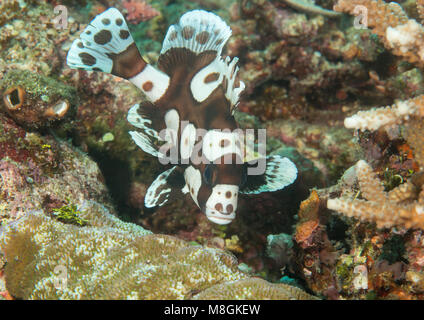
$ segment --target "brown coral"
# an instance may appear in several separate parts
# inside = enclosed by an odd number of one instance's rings
[[[361,111],[345,120],[345,126],[349,128],[376,130],[383,127],[387,131],[396,126],[403,125],[403,136],[412,148],[414,157],[420,166],[420,170],[412,175],[407,182],[392,190],[388,193],[384,191],[382,184],[375,176],[371,167],[364,161],[359,161],[356,166],[356,171],[362,195],[366,200],[362,199],[341,198],[328,200],[327,207],[347,215],[376,222],[378,227],[403,226],[407,228],[424,228],[424,193],[423,189],[424,183],[423,175],[424,163],[424,126],[422,122],[424,115],[424,95],[404,101],[398,101],[393,106],[374,109],[367,111]]]
[[[190,245],[186,242],[175,237],[163,235],[154,235],[138,226],[123,222],[109,214],[104,208],[93,202],[85,202],[79,209],[81,218],[88,220],[88,226],[83,227],[62,223],[47,216],[41,212],[27,214],[21,219],[6,227],[0,239],[0,246],[6,258],[5,274],[7,290],[12,296],[24,299],[188,299],[209,288],[204,294],[196,295],[198,299],[216,297],[238,299],[252,298],[257,299],[279,298],[294,299],[311,299],[315,298],[298,289],[283,285],[275,285],[262,280],[254,280],[237,268],[237,260],[230,254],[222,250]]]
[[[230,300],[234,299],[243,300],[259,299],[280,300],[316,300],[317,298],[309,294],[298,288],[283,284],[271,284],[263,279],[255,278],[250,278],[228,283],[217,285],[207,289],[195,296],[194,299],[207,300]]]

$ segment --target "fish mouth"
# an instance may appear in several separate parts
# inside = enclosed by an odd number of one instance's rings
[[[228,224],[235,219],[235,212],[231,213],[232,214],[223,213],[219,211],[207,208],[205,211],[207,218],[211,221],[217,224],[223,225]]]
[[[217,224],[224,225],[228,224],[234,219],[232,218],[228,218],[215,216],[207,215],[207,218],[211,221]]]

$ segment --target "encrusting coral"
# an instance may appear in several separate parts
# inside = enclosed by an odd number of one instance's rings
[[[402,8],[398,3],[394,2],[387,3],[382,0],[339,0],[334,7],[334,11],[344,12],[352,14],[357,14],[362,13],[366,19],[367,26],[371,28],[382,40],[386,48],[390,50],[396,55],[406,58],[409,62],[414,63],[421,67],[424,67],[424,27],[415,20],[408,17]],[[366,11],[360,10],[365,7]],[[418,8],[422,8],[420,5]]]
[[[82,227],[72,224],[65,224],[39,211],[30,213],[3,228],[0,233],[0,247],[7,262],[4,270],[7,291],[15,298],[30,299],[187,299],[191,298],[204,299],[216,298],[227,299],[316,299],[299,289],[251,278],[237,268],[237,259],[226,251],[189,244],[185,241],[171,236],[153,234],[139,226],[121,221],[107,212],[105,208],[95,202],[87,201],[78,208],[80,217],[87,221],[87,226]]]

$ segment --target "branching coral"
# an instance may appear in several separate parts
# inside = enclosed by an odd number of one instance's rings
[[[415,20],[408,17],[400,5],[394,2],[387,3],[382,0],[339,0],[337,4],[334,6],[334,10],[348,13],[356,15],[360,13],[364,14],[367,24],[383,41],[386,48],[390,50],[396,55],[406,58],[409,62],[414,63],[421,67],[424,67],[424,27]],[[364,7],[366,11],[361,10]],[[420,10],[423,7],[419,6]]]
[[[361,111],[354,115],[345,119],[345,126],[350,129],[371,130],[376,130],[382,127],[390,127],[399,124],[403,121],[409,119],[409,117],[414,115],[422,117],[424,116],[424,94],[415,98],[405,101],[400,101],[391,106],[373,109],[366,111]]]
[[[385,192],[381,183],[375,176],[371,167],[365,161],[361,160],[356,165],[356,172],[360,187],[361,192],[364,199],[328,199],[327,204],[328,208],[342,213],[350,217],[355,217],[364,220],[376,222],[378,228],[382,228],[396,226],[403,226],[407,228],[424,228],[424,192],[422,188],[424,181],[422,175],[416,175],[411,180],[389,192]]]
[[[391,227],[396,225],[408,228],[424,228],[424,181],[422,172],[424,163],[424,127],[422,123],[424,115],[424,96],[420,96],[408,100],[398,102],[391,106],[363,111],[345,119],[345,126],[349,128],[375,130],[382,128],[388,130],[394,126],[399,125],[404,125],[403,136],[413,149],[415,159],[420,165],[421,171],[414,174],[403,184],[389,192],[385,192],[381,183],[375,176],[371,167],[364,161],[359,161],[356,166],[356,174],[359,182],[360,190],[364,199],[330,199],[327,204],[329,208],[343,213],[347,215],[376,222],[378,227]]]
[[[198,295],[197,298],[212,298],[219,292],[217,298],[246,298],[263,299],[267,298],[306,299],[314,298],[298,289],[282,285],[274,285],[262,280],[254,280],[237,268],[237,260],[230,254],[221,250],[190,245],[186,242],[171,236],[152,234],[138,226],[123,222],[108,213],[104,208],[93,202],[86,202],[78,208],[81,219],[87,220],[87,226],[83,227],[69,224],[64,224],[45,215],[41,211],[30,213],[6,227],[1,233],[0,246],[6,259],[5,274],[7,289],[12,296],[25,299],[188,299],[209,288],[203,295]]]
[[[404,101],[400,101],[391,106],[373,109],[366,111],[361,111],[354,115],[345,119],[345,126],[348,128],[364,130],[370,130],[374,131],[380,128],[390,129],[393,126],[401,124],[405,124],[404,136],[414,150],[414,156],[422,167],[424,164],[424,142],[422,136],[424,129],[422,123],[424,116],[424,95],[423,95]]]

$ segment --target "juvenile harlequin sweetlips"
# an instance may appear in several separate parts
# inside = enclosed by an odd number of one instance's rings
[[[244,152],[244,136],[232,115],[245,84],[237,79],[237,58],[221,57],[223,47],[231,35],[231,29],[222,19],[212,13],[201,10],[186,12],[177,23],[168,29],[158,61],[158,69],[147,63],[139,53],[122,14],[114,7],[96,17],[73,43],[66,60],[70,67],[106,72],[128,80],[143,91],[149,101],[134,105],[128,112],[128,121],[139,130],[130,132],[132,139],[144,151],[159,158],[161,162],[171,160],[173,166],[159,175],[149,188],[145,198],[145,207],[161,206],[171,199],[189,192],[193,200],[212,222],[219,224],[229,224],[235,217],[239,193],[256,193],[279,190],[294,182],[297,176],[296,166],[288,159],[277,156],[261,157],[264,163],[263,170],[255,175],[250,174],[253,164],[247,161]]]

